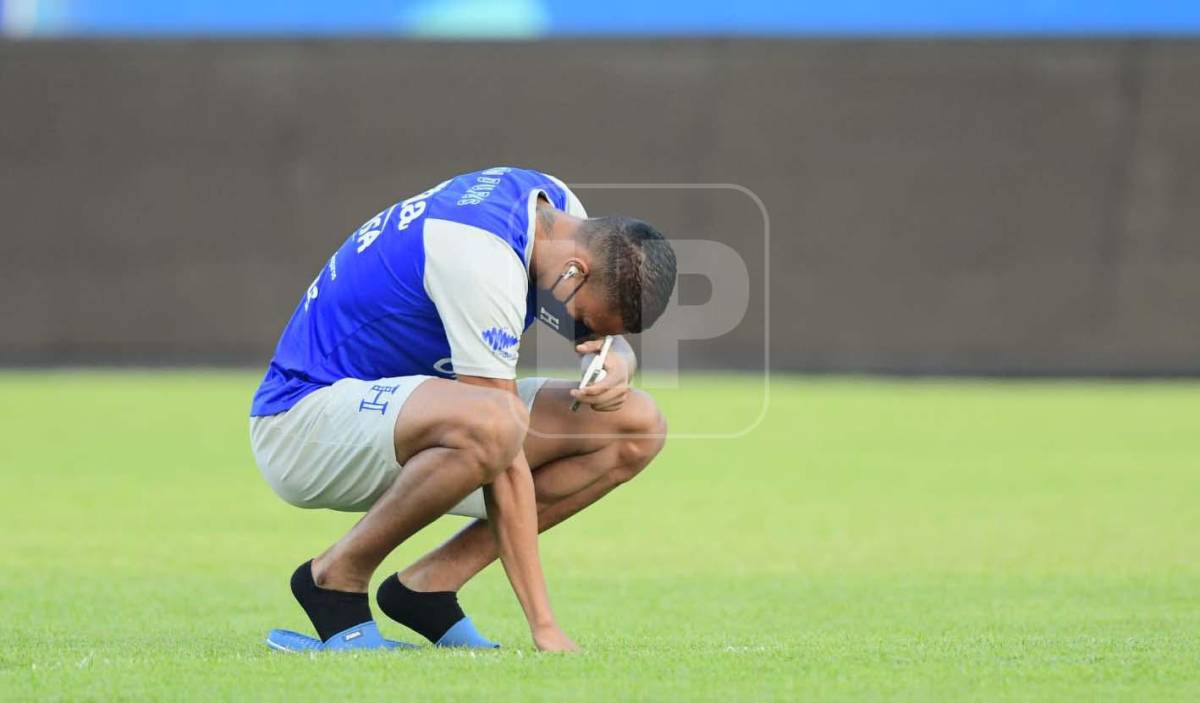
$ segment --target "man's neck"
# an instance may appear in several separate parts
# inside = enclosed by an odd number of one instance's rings
[[[539,196],[535,217],[534,241],[530,256],[529,268],[532,280],[537,281],[539,259],[549,250],[546,246],[538,246],[544,242],[554,241],[561,234],[556,231],[556,225],[563,214],[554,208],[543,196]]]

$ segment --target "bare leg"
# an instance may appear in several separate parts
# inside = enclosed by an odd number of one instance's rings
[[[534,480],[538,503],[538,529],[544,531],[577,513],[638,473],[657,455],[665,440],[665,424],[649,396],[636,392],[621,410],[610,413],[598,413],[586,409],[577,414],[569,412],[570,398],[567,391],[572,385],[551,382],[539,393],[531,415],[531,432],[524,438],[526,455],[534,467]],[[416,591],[455,591],[497,558],[498,552],[491,532],[483,521],[476,521],[399,574],[400,581]],[[578,435],[564,438],[538,437],[537,432],[558,435]],[[588,437],[594,435],[633,435],[629,437]]]
[[[522,425],[524,409],[511,394],[435,379],[418,386],[402,410],[396,424],[395,441],[397,457],[405,467],[391,487],[345,536],[313,561],[313,580],[321,587],[338,591],[365,592],[374,570],[396,546],[440,516],[469,493],[490,480],[509,465],[520,448],[525,429]]]

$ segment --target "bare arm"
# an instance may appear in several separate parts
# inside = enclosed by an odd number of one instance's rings
[[[574,651],[578,647],[559,629],[551,608],[538,548],[538,526],[537,509],[532,472],[522,450],[507,470],[484,488],[489,523],[496,541],[501,561],[511,585],[528,621],[535,644],[543,651]],[[515,381],[466,376],[460,376],[458,381],[517,393]]]

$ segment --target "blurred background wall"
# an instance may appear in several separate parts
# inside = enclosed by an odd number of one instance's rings
[[[755,193],[769,213],[769,248],[758,206],[740,191],[579,187],[592,214],[621,212],[646,217],[674,237],[723,241],[742,255],[757,286],[770,274],[769,315],[764,292],[752,286],[750,314],[730,333],[692,348],[684,362],[694,367],[757,368],[769,327],[772,367],[789,370],[904,373],[1169,375],[1200,374],[1200,40],[1185,38],[1200,26],[1200,4],[1016,3],[1002,10],[910,0],[889,14],[867,14],[870,3],[785,7],[751,1],[735,13],[716,3],[689,3],[690,14],[618,3],[576,12],[560,2],[163,3],[4,1],[0,52],[0,363],[265,363],[283,324],[330,251],[372,214],[455,173],[503,163],[540,168],[574,184],[733,183]],[[682,298],[703,303],[705,286],[684,280]]]

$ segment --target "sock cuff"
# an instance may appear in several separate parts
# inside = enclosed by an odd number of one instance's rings
[[[352,603],[362,601],[369,602],[367,593],[350,592],[324,588],[316,584],[315,580],[312,575],[312,559],[297,568],[292,577],[291,583],[293,594],[299,592],[314,592],[321,593],[323,598],[341,600]]]
[[[425,592],[412,590],[400,581],[398,572],[384,580],[378,589],[377,596],[384,592],[385,588],[391,592],[395,592],[404,597],[442,601],[447,600],[457,603],[457,593],[453,591],[431,591]]]

